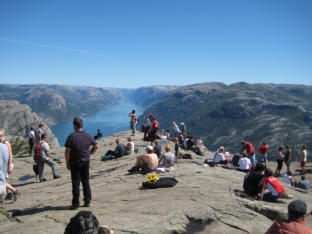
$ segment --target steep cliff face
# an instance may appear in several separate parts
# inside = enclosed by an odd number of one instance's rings
[[[22,141],[20,137],[27,137],[26,133],[28,128],[32,127],[36,129],[42,121],[38,115],[32,112],[31,108],[28,105],[22,104],[16,101],[9,100],[0,100],[0,128],[3,128],[5,131],[5,135],[13,137],[14,135],[14,140]],[[44,126],[44,133],[49,134],[49,142],[53,148],[59,146],[57,139],[53,134],[49,127]],[[18,136],[20,138],[15,138]],[[14,144],[12,147],[14,148]]]
[[[160,123],[161,128],[168,129],[172,121],[181,122],[185,122],[188,130],[196,137],[202,136],[210,150],[214,150],[223,145],[233,152],[240,150],[240,143],[241,139],[246,139],[254,143],[257,148],[263,140],[271,146],[271,159],[275,159],[275,155],[272,151],[276,151],[278,146],[288,144],[294,149],[294,156],[298,158],[300,146],[304,144],[309,146],[312,140],[312,87],[308,86],[290,85],[256,84],[238,83],[230,85],[226,85],[221,83],[205,83],[182,87],[171,93],[162,100],[149,107],[144,116],[140,120],[141,124],[146,117],[147,113],[152,112]]]

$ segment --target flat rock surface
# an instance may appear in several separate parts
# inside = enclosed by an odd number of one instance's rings
[[[0,233],[64,233],[65,228],[71,218],[80,210],[91,210],[98,219],[101,225],[106,225],[118,233],[256,233],[264,233],[272,223],[273,217],[286,217],[288,203],[292,200],[283,200],[285,203],[268,203],[260,201],[251,201],[234,195],[234,191],[242,189],[244,173],[219,167],[212,168],[202,165],[205,157],[212,157],[212,153],[206,151],[204,157],[192,153],[193,159],[181,159],[169,173],[160,174],[160,177],[175,177],[179,183],[173,188],[146,190],[141,189],[142,182],[146,181],[146,176],[135,174],[130,176],[127,170],[131,168],[135,162],[136,155],[130,155],[117,159],[103,162],[100,157],[105,154],[107,150],[116,148],[115,139],[120,138],[122,143],[126,143],[126,138],[130,136],[130,132],[121,132],[99,141],[99,150],[92,156],[90,172],[90,181],[92,193],[92,202],[90,208],[81,208],[73,211],[68,209],[72,198],[70,173],[65,167],[64,148],[52,149],[52,157],[56,160],[62,177],[54,181],[50,167],[46,165],[44,173],[48,181],[41,183],[37,182],[32,171],[33,157],[19,156],[14,156],[14,170],[8,181],[23,194],[16,202],[9,200],[5,201],[6,210],[12,217],[8,218],[0,214]],[[311,211],[312,203],[310,195],[291,188],[286,188],[287,192],[297,198],[305,201]],[[134,142],[139,148],[138,155],[143,154],[149,142],[142,141],[143,135],[138,132],[134,138]],[[308,217],[308,224],[312,227],[312,219]],[[272,163],[271,168],[275,169],[276,164]],[[311,172],[311,164],[307,167]],[[81,190],[81,205],[83,196]]]

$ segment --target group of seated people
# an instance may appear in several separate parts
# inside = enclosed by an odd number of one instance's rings
[[[105,155],[106,156],[111,155],[113,159],[114,158],[118,158],[121,157],[125,155],[129,155],[135,153],[135,151],[137,151],[131,137],[128,137],[127,140],[128,141],[126,145],[120,142],[120,139],[116,139],[116,145],[115,150],[108,150]]]
[[[146,154],[141,155],[137,156],[135,165],[129,170],[127,170],[131,173],[140,173],[145,174],[153,171],[157,169],[158,168],[169,168],[173,167],[176,159],[175,154],[171,152],[171,149],[169,144],[168,143],[165,147],[165,152],[161,153],[161,147],[158,141],[155,141],[155,145],[154,147],[150,145],[146,147]]]

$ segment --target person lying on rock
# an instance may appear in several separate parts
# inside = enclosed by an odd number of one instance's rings
[[[312,229],[305,224],[305,220],[307,215],[307,206],[305,202],[301,200],[296,200],[289,203],[288,208],[288,219],[285,221],[275,221],[267,231],[266,234],[281,234],[285,233],[300,234],[310,234],[312,233]]]
[[[136,162],[134,166],[129,170],[128,170],[130,173],[135,172],[140,172],[144,174],[154,171],[158,166],[158,158],[156,154],[154,153],[153,152],[153,147],[151,146],[147,146],[146,149],[146,154],[139,156],[136,158]]]
[[[116,143],[117,145],[114,151],[112,150],[108,150],[106,154],[104,155],[111,155],[115,158],[121,157],[125,155],[125,145],[121,143],[120,144],[120,139],[116,139]]]
[[[255,169],[246,174],[246,175],[244,178],[243,189],[244,187],[244,192],[251,196],[256,196],[261,192],[262,188],[262,182],[263,182],[265,166],[261,163],[257,163]]]
[[[263,186],[261,191],[259,200],[262,200],[270,202],[276,202],[276,200],[284,195],[285,191],[284,187],[279,183],[278,179],[273,176],[273,172],[272,170],[267,168],[265,171],[265,178],[262,185]],[[270,191],[266,193],[265,195],[264,192],[266,188]]]

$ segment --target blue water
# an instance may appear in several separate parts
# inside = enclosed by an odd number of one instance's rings
[[[97,129],[101,129],[103,136],[109,136],[117,132],[126,131],[130,130],[130,118],[128,115],[133,109],[136,110],[137,117],[143,113],[145,109],[144,108],[133,103],[121,103],[123,104],[114,105],[105,107],[103,110],[94,114],[86,116],[80,116],[84,123],[83,129],[88,132],[93,136],[97,134]],[[66,122],[52,126],[50,127],[54,134],[58,139],[60,146],[64,146],[66,140],[68,135],[74,131],[73,129],[72,120]]]

